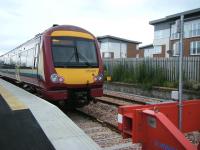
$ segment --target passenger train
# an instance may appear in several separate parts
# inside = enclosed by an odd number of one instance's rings
[[[37,35],[33,38],[14,49],[5,54],[0,57],[0,75],[15,80],[19,83],[29,86],[35,89],[43,95],[47,99],[53,101],[59,101],[64,100],[64,101],[72,103],[74,107],[79,107],[83,106],[87,104],[96,97],[99,97],[103,95],[103,91],[102,87],[103,83],[103,67],[97,40],[91,33],[79,27],[68,25],[53,25],[52,27],[46,30],[42,33]]]

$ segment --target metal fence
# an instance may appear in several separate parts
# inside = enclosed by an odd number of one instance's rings
[[[130,58],[110,59],[104,59],[104,64],[106,67],[109,73],[112,75],[113,71],[114,68],[119,65],[123,65],[126,69],[132,69],[137,68],[138,65],[143,63],[146,64],[147,67],[157,69],[162,69],[164,73],[166,79],[170,81],[176,81],[178,80],[179,68],[179,58],[177,57],[171,57],[169,58]],[[184,57],[183,60],[183,79],[185,80],[189,80],[200,81],[200,57]]]

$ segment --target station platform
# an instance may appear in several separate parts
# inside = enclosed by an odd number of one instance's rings
[[[65,149],[74,150],[97,150],[102,149],[88,136],[69,118],[57,107],[42,99],[2,79],[0,79],[0,143],[1,149],[8,150],[37,150],[55,150],[67,150]]]

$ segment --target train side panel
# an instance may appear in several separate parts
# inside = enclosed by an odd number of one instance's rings
[[[38,53],[40,45],[40,37],[38,37],[33,39],[32,39],[13,50],[4,55],[1,56],[0,74],[9,78],[11,78],[20,82],[23,82],[38,86],[38,69],[37,71],[38,65],[38,57],[39,57]]]

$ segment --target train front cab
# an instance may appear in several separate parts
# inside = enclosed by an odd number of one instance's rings
[[[48,90],[44,92],[45,96],[53,100],[61,100],[74,101],[77,105],[81,104],[85,105],[86,104],[95,97],[103,96],[103,91],[102,87],[103,81],[103,70],[102,63],[99,50],[96,39],[94,36],[87,32],[79,31],[75,30],[69,31],[65,29],[59,30],[61,29],[57,28],[49,33],[51,35],[44,38],[44,47],[46,48],[44,51],[44,59],[46,63],[44,68],[44,72],[45,72]]]

